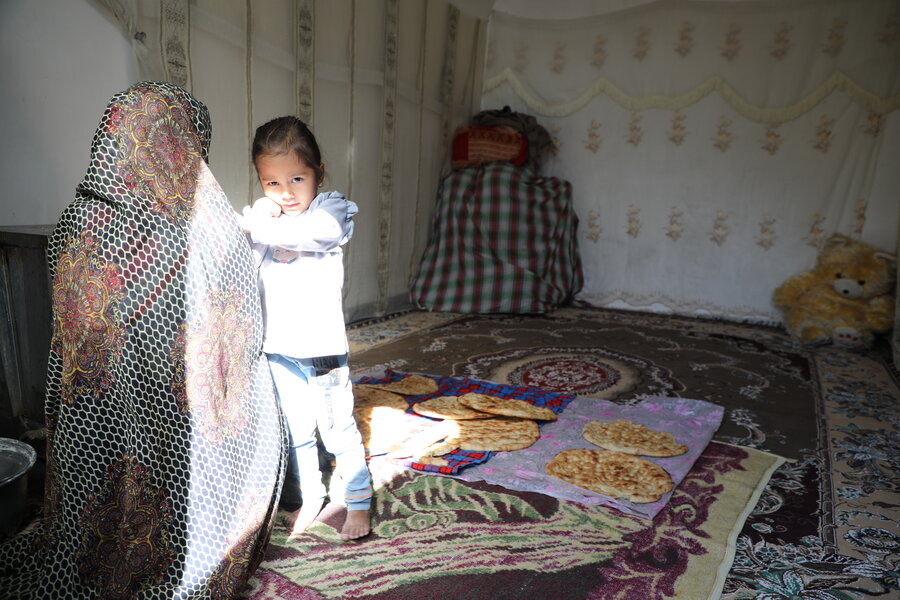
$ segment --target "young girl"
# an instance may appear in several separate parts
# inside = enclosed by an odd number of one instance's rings
[[[370,530],[369,513],[372,491],[361,438],[353,417],[353,398],[348,365],[348,348],[342,306],[343,263],[341,246],[351,239],[357,206],[336,191],[320,193],[325,172],[317,142],[308,127],[299,119],[289,116],[275,119],[257,128],[252,148],[252,158],[265,196],[245,211],[244,225],[258,254],[262,256],[259,279],[264,311],[266,337],[263,345],[291,436],[291,449],[297,462],[302,506],[293,515],[292,536],[305,530],[321,511],[326,491],[319,468],[316,432],[317,428],[326,449],[336,457],[336,470],[345,484],[347,516],[340,535],[345,541],[367,535]]]

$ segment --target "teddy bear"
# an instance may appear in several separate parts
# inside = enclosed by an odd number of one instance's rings
[[[892,295],[896,276],[896,256],[841,234],[833,234],[826,241],[812,270],[789,278],[776,288],[772,300],[784,313],[784,321],[787,331],[802,344],[817,345],[830,343],[848,349],[865,349],[872,345],[875,334],[890,331],[894,324],[894,299]]]

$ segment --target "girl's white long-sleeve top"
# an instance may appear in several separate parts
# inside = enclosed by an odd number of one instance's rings
[[[265,321],[264,351],[299,358],[346,354],[348,349],[342,304],[343,267],[342,246],[353,236],[353,216],[359,211],[357,205],[334,191],[318,195],[303,213],[293,216],[282,215],[276,218],[255,216],[245,217],[249,238],[260,261],[259,282]]]

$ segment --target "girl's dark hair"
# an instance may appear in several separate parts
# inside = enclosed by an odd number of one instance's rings
[[[302,161],[316,172],[317,183],[322,183],[325,174],[322,165],[321,154],[315,137],[306,124],[298,118],[291,116],[283,116],[271,120],[257,128],[252,145],[251,157],[254,164],[261,155],[278,155],[292,152]]]

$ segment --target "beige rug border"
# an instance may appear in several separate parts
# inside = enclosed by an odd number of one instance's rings
[[[729,572],[733,564],[736,553],[736,547],[737,539],[751,513],[757,505],[763,492],[775,471],[784,464],[790,461],[784,457],[768,452],[753,448],[720,442],[715,442],[725,445],[737,447],[751,454],[759,455],[760,459],[768,457],[772,462],[768,468],[763,471],[756,485],[750,494],[742,510],[733,523],[732,528],[726,540],[726,551],[718,567],[716,578],[708,598],[710,600],[716,600],[720,598]]]

